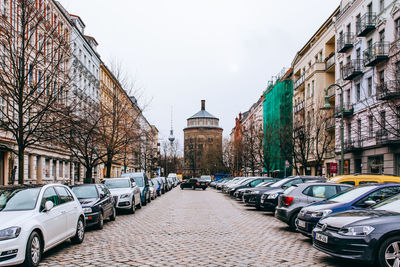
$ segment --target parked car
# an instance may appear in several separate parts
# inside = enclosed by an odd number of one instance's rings
[[[161,194],[164,194],[168,191],[167,188],[168,187],[167,182],[165,177],[159,177],[157,178],[160,183],[161,189]]]
[[[85,215],[86,223],[86,227],[95,225],[99,229],[103,229],[104,219],[108,219],[114,221],[116,217],[116,210],[113,197],[108,189],[104,185],[100,184],[84,184],[73,186],[71,189],[81,204]]]
[[[157,178],[153,178],[151,179],[156,188],[156,192],[157,196],[160,196],[161,194],[162,185],[159,179],[159,177]]]
[[[363,185],[350,188],[337,195],[334,196],[326,200],[315,203],[305,207],[299,212],[296,222],[297,230],[304,235],[311,236],[312,231],[320,219],[334,213],[340,212],[353,209],[354,210],[361,210],[373,205],[400,192],[400,184],[371,184],[369,185]]]
[[[177,176],[177,174],[175,173],[169,173],[168,176],[168,178],[171,178],[172,186],[172,187],[176,187],[177,186],[179,182]]]
[[[194,190],[198,188],[200,188],[204,190],[208,187],[208,183],[205,181],[200,179],[194,178],[190,178],[192,179],[185,180],[182,184],[181,182],[180,187],[182,190],[186,188],[190,188]]]
[[[361,210],[351,210],[333,214],[321,219],[313,231],[313,246],[318,250],[333,256],[349,259],[358,260],[372,264],[376,264],[384,267],[399,266],[400,223],[400,194],[398,194],[373,206],[369,209]]]
[[[149,186],[150,196],[151,200],[154,200],[157,196],[157,186],[153,181],[152,179],[149,179]]]
[[[246,182],[245,182],[242,184],[237,186],[236,185],[234,190],[231,189],[231,191],[234,197],[238,200],[242,200],[242,198],[244,190],[246,190],[250,188],[254,188],[258,186],[260,184],[266,182],[271,182],[275,180],[274,178],[270,177],[260,177],[258,178],[252,178]]]
[[[200,175],[200,180],[202,180],[208,182],[209,185],[212,181],[212,177],[209,175],[202,175],[201,177]]]
[[[25,263],[26,266],[38,266],[41,260],[42,254],[50,249],[63,242],[70,239],[73,243],[78,244],[83,242],[85,234],[85,217],[81,206],[78,200],[67,186],[56,184],[50,184],[46,185],[20,185],[0,187],[0,266],[7,266]]]
[[[168,186],[168,191],[172,190],[174,187],[174,183],[173,178],[169,177],[166,178]]]
[[[246,177],[240,177],[239,179],[234,181],[228,182],[228,183],[224,185],[222,191],[225,193],[229,194],[230,190],[238,185],[239,185],[251,179],[252,178]]]
[[[353,185],[369,184],[374,183],[400,183],[400,177],[396,176],[387,175],[367,174],[356,174],[352,175],[345,175],[337,176],[333,177],[328,180],[329,182],[338,183],[343,183]]]
[[[218,181],[215,187],[217,190],[222,190],[223,185],[224,185],[229,182],[233,180],[232,178],[225,178],[227,179],[223,179],[219,181]]]
[[[225,192],[226,191],[226,187],[227,187],[238,182],[243,179],[245,179],[245,177],[236,177],[222,184],[221,189],[222,192]]]
[[[303,183],[313,181],[318,181],[324,178],[313,176],[292,176],[287,178],[286,178],[279,181],[267,188],[257,200],[259,199],[260,202],[255,204],[256,208],[268,211],[274,211],[278,203],[278,198],[281,193],[286,189],[295,184]]]
[[[246,188],[242,190],[244,190],[242,198],[243,203],[248,206],[255,206],[256,198],[254,197],[260,194],[260,190],[263,190],[269,187],[276,182],[276,180],[278,179],[274,178],[275,180],[271,182],[265,182],[258,185],[254,188]]]
[[[324,200],[333,196],[351,187],[351,185],[330,183],[309,183],[295,184],[287,189],[279,196],[278,205],[275,212],[275,217],[284,222],[288,224],[292,229],[296,229],[296,222],[297,216],[301,209],[309,204]]]
[[[115,205],[117,209],[127,209],[131,214],[135,213],[135,209],[138,208],[140,209],[142,206],[140,189],[135,182],[134,178],[125,177],[120,178],[105,178],[102,182],[110,191],[114,199]]]
[[[140,189],[141,197],[141,202],[142,206],[146,206],[147,203],[151,202],[151,199],[149,185],[149,180],[146,174],[142,172],[138,172],[136,173],[130,173],[122,174],[122,177],[128,177],[133,178],[135,182]]]

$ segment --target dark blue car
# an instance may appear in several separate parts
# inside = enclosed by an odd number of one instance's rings
[[[311,236],[312,231],[319,221],[322,218],[335,213],[350,210],[360,210],[365,209],[379,202],[396,194],[400,193],[400,184],[370,184],[368,185],[363,185],[351,188],[326,200],[312,204],[303,208],[299,213],[296,222],[297,230],[301,233],[307,236]]]

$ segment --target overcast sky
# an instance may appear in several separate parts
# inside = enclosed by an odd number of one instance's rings
[[[174,133],[182,146],[183,143],[183,129],[186,125],[186,119],[195,113],[200,109],[200,99],[206,99],[206,109],[212,114],[220,118],[220,125],[224,130],[224,136],[229,135],[234,124],[234,120],[238,113],[246,111],[261,95],[268,81],[284,67],[289,67],[296,53],[331,14],[339,4],[340,0],[147,0],[59,0],[70,13],[80,16],[86,25],[86,34],[95,37],[99,44],[98,51],[106,64],[116,59],[121,62],[126,70],[143,90],[143,96],[139,101],[146,103],[151,100],[150,105],[146,107],[145,114],[151,124],[155,124],[160,132],[160,139],[165,140],[169,134],[171,107],[173,107]]]

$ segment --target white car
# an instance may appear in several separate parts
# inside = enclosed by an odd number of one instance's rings
[[[177,177],[177,174],[175,173],[170,173],[168,176],[168,178],[172,178],[173,186],[174,187],[176,187],[177,186],[179,181]]]
[[[6,266],[24,263],[27,266],[38,266],[41,259],[42,253],[63,242],[69,239],[78,244],[83,242],[85,233],[85,219],[83,210],[78,200],[67,186],[59,184],[51,184],[39,186],[14,186],[0,187],[0,266]]]
[[[142,206],[140,189],[133,178],[127,177],[121,178],[105,178],[102,182],[109,190],[114,199],[115,204],[117,209],[127,209],[131,214],[135,213],[136,208],[141,208]]]

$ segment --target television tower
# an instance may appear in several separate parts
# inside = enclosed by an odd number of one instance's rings
[[[175,140],[175,137],[173,131],[173,115],[172,117],[173,111],[171,106],[171,127],[170,134],[168,138],[169,142],[170,140],[171,147],[171,149]]]

